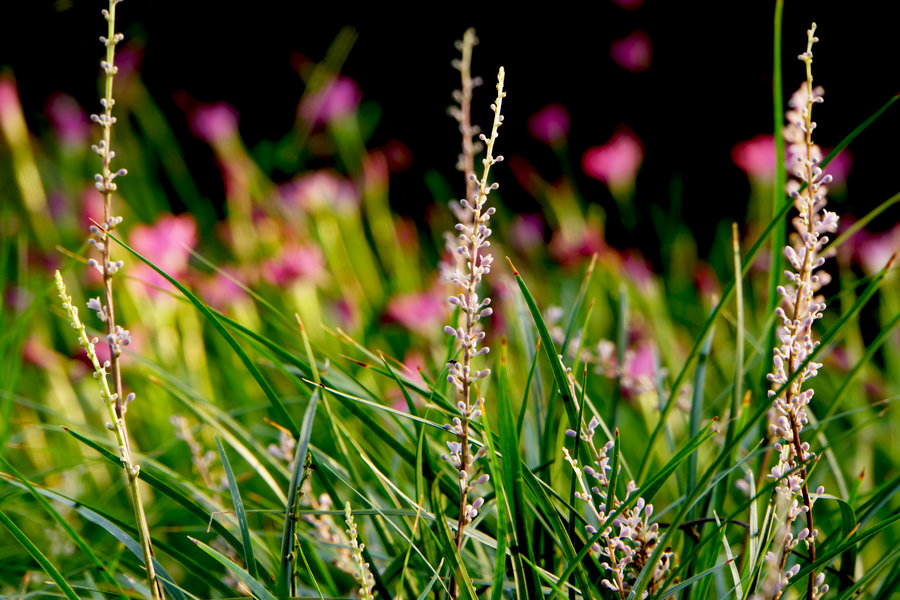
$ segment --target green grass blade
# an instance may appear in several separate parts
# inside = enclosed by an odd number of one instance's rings
[[[511,262],[507,258],[519,288],[538,330],[540,338],[551,368],[558,392],[562,398],[563,403],[569,418],[571,428],[578,430],[577,415],[574,409],[574,399],[570,390],[568,381],[564,371],[562,362],[556,350],[548,329],[535,300],[521,276]]]
[[[228,483],[235,511],[235,515],[238,521],[240,529],[244,556],[244,561],[250,576],[255,579],[258,577],[258,572],[251,541],[250,530],[246,517],[243,501],[229,461],[227,455],[219,437],[216,434],[215,439],[218,451]]]
[[[79,600],[77,595],[64,577],[44,555],[38,548],[15,524],[3,511],[0,511],[0,524],[4,525],[12,535],[27,551],[59,588],[62,593],[70,600]]]
[[[295,528],[295,513],[299,500],[299,487],[302,482],[303,474],[307,459],[309,445],[319,397],[318,390],[314,390],[304,415],[296,446],[290,483],[288,490],[280,556],[281,564],[281,570],[278,581],[278,598],[286,598],[291,590],[293,578],[291,552]]]
[[[124,593],[118,581],[113,577],[108,568],[97,556],[89,545],[59,513],[13,465],[0,456],[0,461],[12,474],[19,483],[24,486],[32,497],[52,518],[66,533],[95,567],[101,579],[119,591],[119,597],[125,598]]]
[[[189,536],[188,539],[208,555],[225,567],[237,577],[241,582],[245,584],[254,596],[260,600],[277,600],[277,598],[264,587],[261,582],[252,576],[238,565],[204,543]]]

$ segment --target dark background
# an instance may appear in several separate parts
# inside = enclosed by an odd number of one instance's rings
[[[342,72],[359,82],[365,101],[378,103],[383,113],[372,144],[398,139],[411,149],[415,165],[392,183],[392,201],[398,209],[419,217],[431,197],[422,180],[426,169],[437,169],[452,179],[458,144],[456,125],[445,113],[459,79],[449,62],[458,55],[453,46],[468,25],[476,27],[481,43],[476,50],[473,70],[487,81],[475,101],[475,120],[487,124],[494,76],[501,63],[507,71],[506,123],[500,152],[525,156],[550,178],[558,168],[549,150],[527,137],[526,118],[549,102],[564,102],[572,116],[571,157],[576,166],[585,148],[605,142],[619,123],[627,123],[643,141],[647,155],[638,183],[637,202],[667,204],[672,175],[680,176],[688,219],[701,239],[711,221],[743,218],[748,187],[745,178],[730,161],[730,149],[736,142],[772,130],[771,74],[774,2],[725,2],[685,8],[688,3],[649,0],[636,10],[625,10],[607,0],[593,3],[589,12],[557,1],[532,9],[486,3],[405,8],[379,3],[380,12],[355,9],[345,3],[245,2],[227,7],[225,2],[128,0],[118,6],[119,30],[144,44],[143,80],[190,151],[195,150],[194,167],[204,194],[215,200],[222,188],[210,154],[190,136],[185,119],[173,99],[179,91],[205,102],[224,100],[239,108],[241,132],[250,147],[264,139],[278,139],[290,128],[303,84],[290,62],[297,52],[319,61],[342,25],[353,25],[360,35]],[[785,97],[805,78],[803,65],[794,57],[805,49],[806,30],[813,19],[819,24],[814,67],[816,82],[826,87],[826,103],[817,111],[817,141],[831,147],[900,89],[896,24],[876,11],[883,3],[787,1],[784,22]],[[105,32],[101,1],[7,2],[0,14],[0,65],[14,70],[32,130],[44,126],[43,106],[49,94],[60,89],[76,97],[90,111],[97,110],[98,63],[103,51],[96,38]],[[862,214],[896,191],[898,111],[893,110],[853,144],[854,165],[848,187],[853,205],[837,209]],[[626,73],[609,59],[609,44],[636,29],[646,30],[653,41],[653,64],[645,74]],[[505,203],[527,209],[532,202],[511,178],[502,191]],[[602,184],[583,178],[582,189],[589,201],[611,202]]]

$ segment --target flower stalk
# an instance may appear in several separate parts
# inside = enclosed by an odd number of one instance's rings
[[[817,374],[821,364],[807,360],[819,343],[813,338],[812,325],[824,315],[825,301],[816,292],[830,280],[828,274],[820,270],[825,261],[823,250],[828,241],[827,234],[837,230],[838,218],[835,213],[825,210],[827,185],[832,179],[821,169],[822,151],[811,139],[816,125],[812,118],[812,106],[823,101],[823,89],[813,86],[812,65],[816,26],[814,22],[808,32],[807,50],[798,57],[806,66],[806,81],[791,98],[784,133],[790,155],[796,164],[788,189],[798,211],[793,223],[796,234],[783,252],[793,269],[784,272],[790,283],[777,288],[783,304],[775,310],[780,322],[778,334],[779,346],[774,349],[774,368],[767,378],[774,384],[769,396],[773,403],[774,421],[770,426],[770,434],[781,441],[774,444],[779,458],[768,476],[776,481],[776,493],[787,507],[785,529],[779,555],[770,552],[767,561],[776,574],[769,579],[766,597],[779,598],[788,582],[800,569],[799,563],[785,570],[788,556],[800,542],[806,544],[809,564],[816,561],[815,543],[818,532],[815,528],[812,510],[815,500],[825,492],[821,485],[813,495],[809,492],[808,471],[815,456],[808,443],[802,440],[801,433],[808,420],[806,408],[815,393],[813,389],[803,389],[806,382]],[[807,599],[818,600],[828,591],[823,574],[811,570],[808,577]],[[806,526],[794,534],[793,523],[804,514]]]
[[[92,298],[86,304],[105,325],[106,335],[104,340],[109,349],[109,359],[100,363],[95,347],[101,340],[88,337],[60,273],[55,274],[58,291],[73,328],[78,332],[79,343],[84,349],[94,369],[94,377],[98,382],[101,399],[108,410],[109,421],[105,427],[114,433],[122,466],[125,473],[137,524],[151,597],[155,600],[164,599],[162,587],[154,568],[150,533],[138,480],[141,467],[133,459],[125,417],[129,403],[134,400],[134,393],[124,394],[120,359],[123,348],[131,342],[130,332],[117,324],[113,290],[113,278],[123,265],[122,261],[112,259],[108,234],[122,222],[122,217],[114,216],[112,208],[113,195],[117,188],[116,179],[127,174],[126,169],[112,170],[111,164],[116,154],[111,147],[112,126],[117,121],[113,114],[113,84],[117,69],[115,65],[115,48],[125,37],[115,31],[116,6],[123,0],[109,0],[109,7],[101,12],[107,22],[107,35],[99,37],[106,50],[106,58],[100,62],[104,75],[104,95],[100,100],[103,113],[91,115],[91,120],[102,127],[101,141],[91,147],[101,158],[101,170],[95,177],[95,187],[104,197],[104,212],[102,221],[91,226],[89,244],[101,255],[99,260],[92,258],[88,260],[89,267],[97,270],[102,276],[103,298]]]
[[[480,298],[478,290],[483,278],[490,272],[493,258],[487,250],[491,233],[489,222],[496,209],[485,206],[489,194],[499,186],[489,181],[491,167],[504,158],[493,153],[503,119],[501,111],[505,73],[503,67],[499,68],[496,100],[491,106],[494,116],[490,137],[480,134],[479,139],[486,147],[480,180],[474,172],[474,147],[471,136],[475,133],[468,114],[474,85],[470,75],[471,48],[476,41],[473,30],[468,30],[460,47],[463,59],[454,63],[463,75],[463,91],[455,95],[461,104],[455,115],[460,122],[463,135],[463,151],[460,162],[461,168],[466,169],[467,196],[451,206],[458,219],[455,253],[457,257],[456,267],[447,278],[457,286],[458,293],[448,298],[450,304],[459,309],[465,321],[459,327],[445,326],[445,332],[456,338],[461,360],[448,363],[448,381],[456,387],[458,415],[445,428],[456,436],[456,441],[447,442],[449,453],[441,456],[457,470],[459,483],[459,511],[455,542],[458,550],[463,546],[465,528],[477,515],[484,502],[483,497],[473,498],[475,489],[489,480],[489,474],[473,477],[474,463],[486,453],[484,446],[472,453],[469,442],[469,422],[483,415],[484,399],[478,392],[477,381],[489,375],[490,369],[475,370],[473,359],[489,352],[489,347],[481,345],[486,333],[479,327],[479,319],[492,315],[491,298]],[[451,587],[451,597],[457,597],[458,583],[454,580]]]

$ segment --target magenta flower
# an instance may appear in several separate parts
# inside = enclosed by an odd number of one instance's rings
[[[731,155],[733,162],[752,180],[758,182],[772,182],[775,175],[775,142],[772,134],[763,134],[738,143],[732,148]]]
[[[570,122],[569,114],[564,106],[558,102],[545,107],[530,117],[527,124],[529,133],[534,138],[554,148],[564,145],[569,134]]]
[[[162,215],[153,225],[139,225],[133,228],[129,236],[130,246],[171,276],[177,279],[184,276],[188,271],[189,249],[195,248],[197,241],[197,227],[193,217],[189,214],[175,215]],[[168,289],[168,282],[144,263],[135,266],[134,277],[149,286],[148,292],[152,295],[158,294],[156,288]]]
[[[190,116],[190,127],[194,135],[212,145],[234,138],[238,133],[238,115],[235,108],[223,102],[198,106]]]
[[[74,98],[66,94],[58,93],[51,96],[46,106],[45,111],[61,145],[71,148],[88,148],[91,137],[91,124],[86,114]]]
[[[265,261],[262,266],[263,278],[270,283],[277,286],[286,286],[298,281],[315,281],[323,274],[325,266],[321,249],[313,245],[305,245],[301,246],[289,246],[285,248],[276,256]]]
[[[361,92],[358,86],[352,79],[342,76],[337,76],[319,90],[305,96],[299,107],[299,114],[310,127],[325,124],[329,124],[355,113],[361,99]]]
[[[447,318],[448,312],[446,294],[437,288],[424,292],[418,292],[394,295],[388,301],[385,316],[388,321],[399,323],[411,331],[429,336],[434,332],[440,330],[440,326]]]
[[[644,153],[640,140],[628,128],[620,128],[605,145],[589,148],[584,154],[582,160],[582,168],[586,174],[603,182],[614,192],[626,190],[633,187],[637,172],[642,162]]]
[[[650,36],[644,30],[636,30],[624,38],[612,42],[610,49],[610,57],[616,64],[625,70],[636,73],[643,72],[650,68],[652,61],[652,48]]]

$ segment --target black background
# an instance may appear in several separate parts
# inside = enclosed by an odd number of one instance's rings
[[[496,4],[423,4],[413,9],[382,3],[358,10],[346,3],[167,1],[129,0],[118,6],[120,31],[144,44],[143,79],[188,149],[195,148],[194,167],[204,194],[214,200],[222,189],[210,155],[192,139],[173,97],[181,91],[204,103],[223,100],[239,107],[241,132],[250,147],[261,140],[280,138],[291,126],[302,83],[290,63],[295,52],[319,61],[342,25],[354,26],[360,35],[342,72],[359,82],[366,100],[380,104],[382,117],[372,143],[398,139],[411,148],[415,166],[393,182],[392,201],[398,209],[419,216],[431,197],[422,180],[425,170],[434,167],[451,178],[459,141],[455,123],[445,113],[459,76],[449,65],[457,55],[453,44],[468,26],[475,26],[482,44],[476,48],[474,71],[487,81],[475,103],[475,119],[488,123],[493,78],[500,64],[507,69],[506,121],[500,151],[508,156],[521,153],[552,178],[557,167],[548,150],[527,137],[526,118],[549,102],[564,102],[572,115],[571,158],[577,164],[585,148],[605,142],[618,124],[627,123],[644,142],[647,157],[638,182],[638,203],[666,203],[673,173],[681,177],[687,218],[701,238],[710,221],[743,218],[748,187],[745,178],[730,161],[730,148],[738,141],[772,130],[771,73],[774,2],[682,3],[649,0],[636,10],[624,10],[610,1],[592,2],[590,11],[563,3],[545,3],[534,9]],[[786,98],[804,78],[803,65],[794,57],[805,48],[806,30],[813,19],[818,23],[814,70],[817,82],[826,88],[826,102],[817,113],[819,144],[830,148],[900,89],[895,23],[883,11],[890,3],[787,1],[783,30]],[[66,91],[90,111],[97,110],[98,63],[103,51],[96,38],[106,31],[100,12],[104,1],[6,2],[0,17],[0,64],[14,71],[32,129],[43,126],[43,106],[52,91]],[[849,185],[851,206],[836,209],[861,214],[896,192],[898,108],[853,144],[854,165]],[[638,74],[624,72],[609,59],[609,43],[639,28],[650,33],[654,54],[651,70]],[[589,201],[610,202],[602,184],[585,179],[581,186]],[[524,191],[512,184],[502,190],[506,204],[530,207]]]

